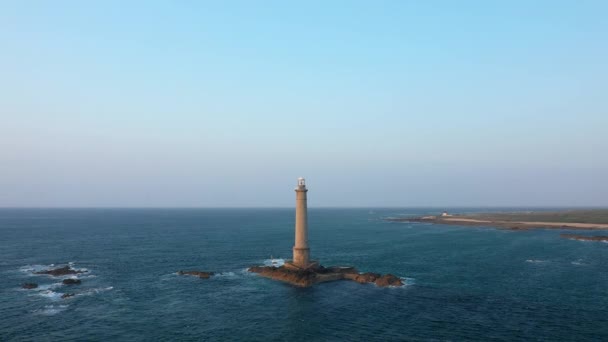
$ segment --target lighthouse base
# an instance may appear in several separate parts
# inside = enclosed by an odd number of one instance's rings
[[[309,262],[305,265],[297,264],[292,261],[286,261],[283,266],[287,269],[292,270],[315,270],[319,268],[320,264],[318,261],[311,261]]]
[[[307,247],[298,247],[294,246],[293,249],[293,258],[292,262],[293,264],[302,268],[308,268],[308,265],[311,263],[310,258],[310,249]]]
[[[248,269],[249,272],[256,273],[264,277],[284,282],[301,287],[307,287],[318,283],[341,280],[348,280],[363,284],[368,283],[373,283],[380,287],[393,286],[403,286],[404,284],[401,278],[395,276],[390,274],[383,275],[375,273],[359,273],[354,267],[331,267],[327,268],[320,265],[316,262],[311,262],[311,267],[315,264],[314,268],[307,268],[304,269],[292,263],[286,263],[282,266],[278,267],[272,266],[255,266]]]

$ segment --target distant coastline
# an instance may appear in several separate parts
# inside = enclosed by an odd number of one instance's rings
[[[514,230],[543,229],[563,229],[586,230],[608,230],[608,209],[594,209],[592,210],[570,210],[546,212],[536,212],[532,211],[518,212],[485,213],[467,214],[453,214],[445,213],[435,216],[388,218],[384,219],[391,222],[415,222],[465,226],[486,226]]]

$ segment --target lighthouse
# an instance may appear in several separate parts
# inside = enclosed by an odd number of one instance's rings
[[[317,263],[311,263],[310,258],[310,251],[308,243],[308,233],[307,210],[307,193],[308,189],[306,188],[305,179],[300,177],[298,181],[296,189],[295,187],[296,197],[295,235],[295,243],[293,249],[293,256],[292,265],[298,268],[309,268]]]
[[[248,269],[249,272],[253,272],[268,278],[283,281],[298,286],[306,287],[317,283],[340,280],[351,280],[360,283],[374,283],[378,286],[402,286],[403,282],[396,276],[390,274],[382,275],[374,273],[360,273],[353,267],[348,266],[344,267],[335,266],[325,268],[317,261],[310,260],[310,249],[308,243],[307,198],[307,190],[304,178],[298,178],[296,190],[295,243],[293,249],[293,259],[280,266],[271,265],[267,266],[254,266]]]

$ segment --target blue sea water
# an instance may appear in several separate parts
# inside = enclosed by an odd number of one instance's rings
[[[449,340],[548,340],[588,341],[608,340],[608,244],[560,239],[560,230],[511,231],[486,228],[386,222],[383,218],[437,212],[431,209],[309,209],[311,254],[325,265],[355,265],[359,270],[393,274],[405,278],[405,288],[381,288],[344,281],[319,284],[310,288],[298,288],[245,272],[247,267],[290,256],[294,233],[292,209],[0,209],[0,341],[63,341],[68,340],[115,341],[238,340],[332,341]],[[67,286],[51,276],[34,275],[32,271],[67,265],[89,271],[78,275],[83,285]],[[215,271],[218,275],[207,280],[175,275],[178,270]],[[33,290],[20,289],[23,282],[36,282],[42,286]],[[60,299],[62,293],[76,293],[75,297]]]

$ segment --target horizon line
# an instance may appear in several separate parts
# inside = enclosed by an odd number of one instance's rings
[[[449,206],[451,205],[441,206],[434,205],[430,206],[309,206],[308,209],[475,209],[484,208],[491,209],[495,208],[498,209],[503,208],[522,209],[526,208],[531,209],[601,209],[608,209],[608,205],[490,205],[478,206],[474,205],[458,206]],[[5,209],[294,209],[294,206],[0,206],[0,210]]]

